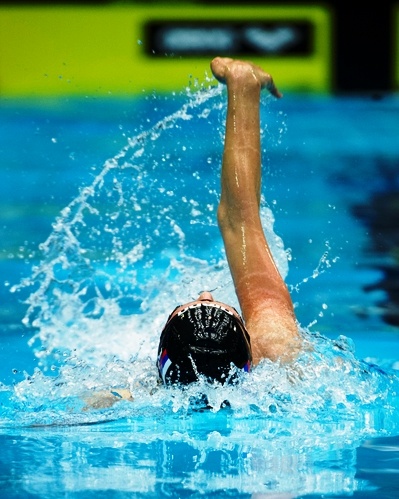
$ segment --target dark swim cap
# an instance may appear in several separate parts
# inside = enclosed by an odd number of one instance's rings
[[[165,384],[172,384],[176,383],[187,384],[197,381],[201,374],[210,380],[216,380],[222,383],[234,380],[237,370],[249,371],[252,359],[250,343],[250,339],[242,321],[230,311],[217,304],[212,303],[206,304],[201,303],[188,306],[169,319],[161,335],[158,352],[158,368],[160,376]]]

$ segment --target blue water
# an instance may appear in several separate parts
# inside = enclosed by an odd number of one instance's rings
[[[286,95],[280,102],[265,97],[262,104],[264,172],[262,216],[277,262],[290,287],[304,336],[312,347],[291,367],[282,367],[265,361],[235,387],[213,387],[202,383],[184,390],[159,387],[154,363],[159,332],[168,313],[175,305],[193,299],[202,289],[212,289],[217,299],[237,305],[215,220],[226,96],[218,89],[165,96],[146,94],[130,101],[113,98],[34,102],[1,101],[0,263],[1,275],[0,458],[0,487],[3,497],[198,497],[362,497],[397,498],[399,490],[398,328],[386,323],[380,303],[386,299],[386,290],[363,291],[381,278],[381,266],[391,262],[391,254],[373,251],[370,228],[353,215],[353,206],[368,204],[373,195],[395,189],[398,176],[397,121],[399,102],[394,96],[380,100]],[[135,402],[122,401],[111,407],[93,408],[93,396],[111,387],[130,387]],[[208,399],[208,409],[201,402],[204,392]]]

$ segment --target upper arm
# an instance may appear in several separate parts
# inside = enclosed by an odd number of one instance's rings
[[[291,351],[298,342],[299,337],[296,319],[291,298],[287,288],[277,268],[266,240],[260,218],[257,204],[253,203],[241,208],[238,218],[230,206],[225,206],[222,200],[218,212],[218,219],[225,246],[226,254],[243,316],[251,339],[254,361],[256,362],[265,357],[275,360],[279,358],[291,357]]]

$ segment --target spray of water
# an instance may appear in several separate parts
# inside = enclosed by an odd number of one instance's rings
[[[48,239],[41,245],[42,259],[30,276],[14,289],[29,288],[28,309],[24,322],[38,330],[30,342],[41,362],[41,369],[29,375],[10,392],[6,386],[2,391],[10,414],[4,420],[15,421],[15,410],[24,424],[77,423],[136,417],[143,415],[185,414],[205,406],[213,413],[230,406],[237,420],[243,417],[312,421],[319,420],[358,421],[361,428],[370,430],[370,421],[382,406],[389,412],[394,406],[396,380],[390,375],[357,361],[350,344],[343,339],[333,343],[314,333],[303,331],[305,344],[309,346],[294,366],[283,366],[265,361],[235,386],[211,386],[204,381],[184,389],[160,387],[155,362],[159,333],[168,314],[175,305],[195,298],[201,290],[211,289],[218,299],[238,307],[215,220],[219,189],[219,175],[225,106],[222,86],[188,92],[182,107],[128,140],[126,145],[112,158],[107,160],[99,173],[58,216]],[[288,271],[288,255],[281,240],[273,231],[274,216],[264,204],[261,215],[278,267],[284,277]],[[108,390],[122,387],[129,389],[134,400],[110,404]],[[327,251],[322,257],[313,278],[330,266]],[[377,431],[382,426],[379,422],[372,427]],[[263,133],[264,140],[271,138],[269,133]]]

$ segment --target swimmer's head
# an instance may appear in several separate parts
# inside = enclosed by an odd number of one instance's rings
[[[176,308],[170,316],[161,334],[158,352],[158,368],[161,379],[166,384],[187,384],[197,381],[201,376],[210,381],[216,380],[222,383],[233,381],[237,376],[237,371],[248,371],[252,360],[250,339],[242,320],[238,313],[232,308],[214,301],[203,293],[197,301]]]

